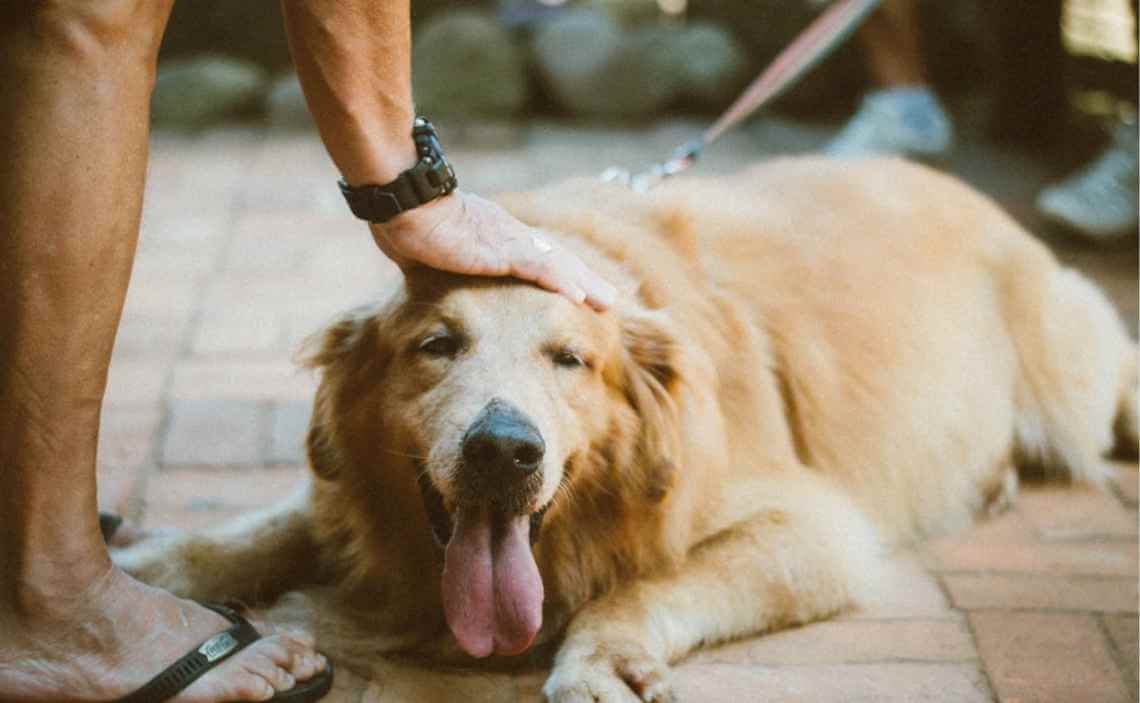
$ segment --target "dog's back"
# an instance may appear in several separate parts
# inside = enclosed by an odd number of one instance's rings
[[[538,223],[583,235],[636,270],[646,294],[696,327],[707,322],[699,307],[715,296],[743,305],[771,348],[760,362],[742,348],[717,360],[722,378],[774,373],[799,462],[838,479],[891,539],[903,540],[963,527],[980,511],[1002,506],[1016,486],[1016,467],[1043,467],[1052,475],[1097,483],[1103,480],[1102,456],[1116,440],[1136,448],[1136,349],[1104,295],[1075,272],[1060,268],[1050,253],[988,199],[948,176],[901,160],[841,161],[800,158],[777,160],[728,178],[671,180],[645,196],[628,193],[616,186],[569,185],[542,194],[542,202],[561,201],[578,219],[563,220],[543,207]],[[584,192],[591,207],[582,220]],[[755,421],[738,431],[757,432]]]

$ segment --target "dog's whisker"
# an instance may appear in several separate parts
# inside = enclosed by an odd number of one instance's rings
[[[415,454],[404,452],[386,447],[380,447],[381,451],[397,456],[414,459],[421,461],[427,461],[430,457],[426,455]]]

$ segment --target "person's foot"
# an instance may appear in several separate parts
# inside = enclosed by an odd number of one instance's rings
[[[929,89],[922,87],[884,89],[868,93],[855,117],[851,118],[838,135],[824,147],[825,153],[830,156],[846,158],[893,154],[919,159],[939,158],[949,152],[953,143],[953,131],[950,119],[938,99]]]
[[[44,603],[34,611],[19,616],[0,612],[0,629],[5,633],[0,645],[0,701],[110,701],[133,692],[186,653],[231,626],[226,619],[204,607],[143,584],[114,569],[104,579],[81,596]],[[257,628],[263,637],[212,669],[171,700],[180,703],[216,703],[224,701],[262,701],[316,675],[328,665],[308,636],[277,630],[258,623]]]
[[[1090,239],[1104,242],[1137,236],[1137,229],[1140,222],[1140,206],[1138,202],[1138,187],[1137,124],[1122,122],[1114,131],[1111,144],[1096,159],[1068,178],[1041,191],[1036,202],[1038,212],[1048,220],[1061,225]]]

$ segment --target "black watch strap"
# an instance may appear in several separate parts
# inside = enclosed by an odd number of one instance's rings
[[[450,193],[457,187],[457,180],[452,168],[446,159],[433,126],[429,121],[422,117],[416,117],[412,134],[419,158],[416,165],[400,174],[397,178],[386,184],[371,184],[351,186],[341,179],[339,186],[352,212],[359,218],[373,222],[383,223],[402,213]]]

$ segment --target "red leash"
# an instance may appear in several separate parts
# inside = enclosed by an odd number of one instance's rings
[[[747,88],[727,110],[697,138],[681,146],[665,161],[652,166],[644,172],[634,175],[621,169],[609,168],[602,175],[603,181],[616,180],[626,183],[636,190],[643,191],[665,178],[687,169],[696,159],[702,150],[765,104],[779,95],[846,40],[849,36],[879,4],[880,0],[837,0],[808,26]]]

